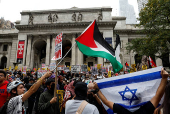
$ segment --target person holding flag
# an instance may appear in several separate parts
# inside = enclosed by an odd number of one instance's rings
[[[128,110],[124,107],[123,106],[108,100],[106,98],[99,89],[99,88],[96,82],[92,83],[94,84],[94,87],[92,87],[96,90],[98,90],[97,94],[98,94],[99,97],[106,106],[107,106],[112,110],[113,110],[114,113],[121,114],[153,114],[155,109],[158,105],[164,93],[165,88],[167,81],[167,79],[169,75],[165,70],[161,69],[161,74],[162,78],[159,86],[156,92],[155,96],[152,97],[151,100],[143,105],[137,110],[133,112],[132,112]]]

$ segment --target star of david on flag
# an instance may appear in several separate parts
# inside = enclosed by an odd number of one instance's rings
[[[156,67],[154,68],[136,72],[123,75],[115,77],[107,78],[99,80],[95,80],[95,81],[98,85],[99,88],[102,93],[106,98],[108,100],[114,103],[116,103],[120,105],[128,110],[132,112],[138,109],[143,105],[150,101],[153,96],[154,96],[161,81],[162,76],[160,74],[162,66],[158,67]],[[103,104],[104,107],[108,113],[109,114],[113,114],[114,110],[111,110],[110,108]]]
[[[119,93],[122,97],[122,100],[126,100],[130,101],[130,106],[132,102],[132,101],[137,100],[139,100],[137,96],[135,94],[137,90],[138,89],[130,89],[127,85],[124,91],[120,91]],[[127,92],[130,92],[132,94],[127,96],[129,96],[132,98],[129,98],[125,96]],[[132,95],[132,96],[131,97],[131,95]]]

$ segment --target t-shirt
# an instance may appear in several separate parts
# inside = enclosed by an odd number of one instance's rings
[[[4,83],[0,84],[0,109],[6,101],[7,97],[11,94],[8,94],[7,89],[7,87],[8,81],[4,81]]]
[[[81,104],[83,100],[68,100],[66,103],[65,114],[75,114]],[[88,103],[85,107],[82,113],[83,114],[99,114],[99,112],[96,106],[93,105]]]
[[[22,98],[23,94],[21,95],[19,95],[10,99],[8,103],[7,110],[7,114],[23,114],[23,113],[25,109],[24,104],[23,106]]]

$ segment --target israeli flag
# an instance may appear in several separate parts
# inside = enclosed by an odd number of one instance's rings
[[[119,104],[132,112],[140,108],[140,106],[146,103],[151,100],[152,97],[154,96],[161,81],[162,76],[160,75],[162,66],[161,66],[159,67],[158,67],[142,71],[134,72],[136,73],[131,73],[115,77],[107,78],[95,81],[103,94],[108,100]],[[108,114],[113,114],[113,111],[110,109],[105,105],[104,106],[106,110],[107,110]]]

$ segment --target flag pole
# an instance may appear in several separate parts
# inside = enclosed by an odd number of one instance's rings
[[[57,95],[57,91],[58,81],[57,75],[58,73],[56,68],[56,71],[55,82],[54,93],[54,97],[58,96]],[[54,110],[55,114],[56,114],[56,110],[57,112],[56,107]],[[58,60],[56,60],[56,65],[58,62]],[[58,98],[57,97],[57,99],[58,99]]]
[[[56,70],[55,83],[54,93],[54,97],[56,97],[57,89],[58,83],[57,74],[58,76],[57,68]],[[56,59],[56,64],[57,66],[58,62]]]
[[[57,67],[66,56],[75,45],[77,43],[75,42],[72,46],[64,56],[58,63],[58,65],[56,62],[56,66],[52,71],[54,71],[56,69],[56,71],[58,70],[56,68],[57,68]]]

